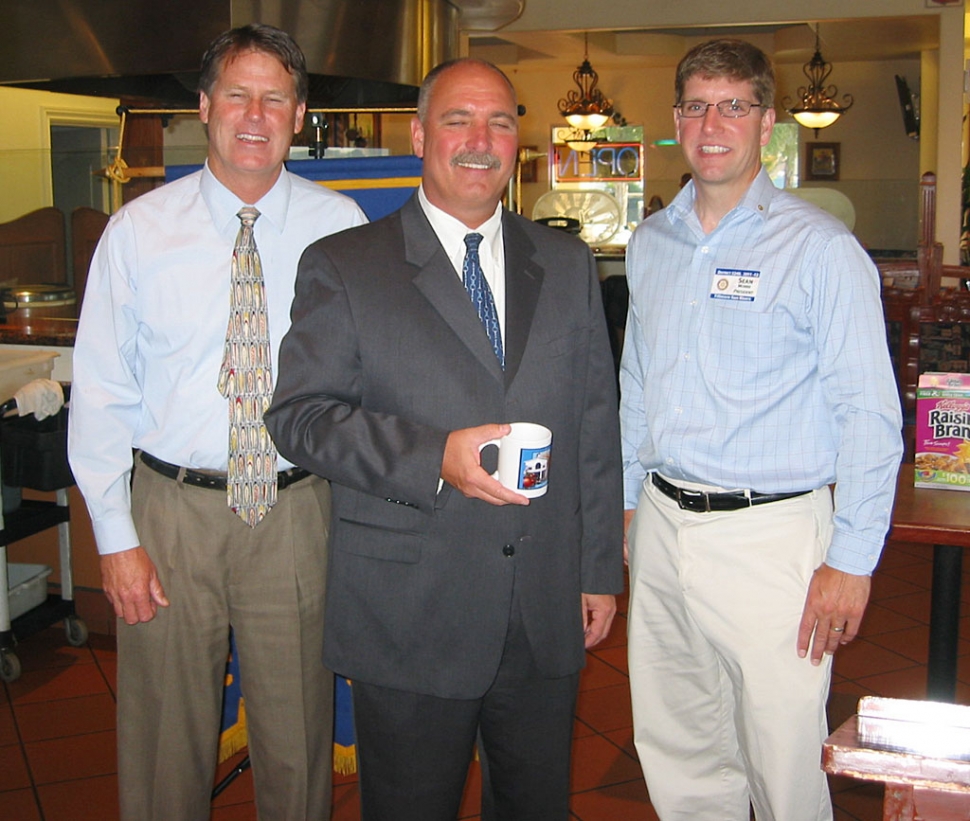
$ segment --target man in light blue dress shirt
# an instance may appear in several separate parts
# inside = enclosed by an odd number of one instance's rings
[[[621,415],[630,578],[629,651],[636,742],[652,802],[662,819],[748,819],[751,805],[758,820],[801,821],[832,819],[831,804],[818,756],[827,731],[825,711],[833,652],[856,636],[868,599],[870,579],[887,534],[901,449],[899,402],[887,348],[876,268],[842,222],[773,187],[759,160],[775,123],[773,70],[767,56],[748,43],[722,40],[697,45],[680,61],[676,81],[675,125],[692,178],[667,208],[652,216],[634,233],[626,253],[631,302],[621,369]]]
[[[229,314],[231,263],[243,205],[260,211],[253,230],[265,281],[271,363],[275,368],[279,344],[287,329],[297,266],[302,249],[319,237],[367,221],[353,201],[288,173],[283,165],[294,133],[301,131],[308,94],[304,56],[288,34],[268,26],[248,26],[221,34],[203,58],[199,115],[207,127],[209,143],[205,169],[134,199],[113,216],[94,254],[76,341],[69,443],[71,465],[90,512],[101,560],[102,583],[118,617],[118,745],[121,818],[136,821],[202,821],[210,816],[230,624],[236,641],[259,817],[295,821],[330,818],[333,678],[322,665],[323,605],[330,511],[329,483],[278,459],[278,501],[262,522],[252,528],[227,506],[228,405],[218,386]]]

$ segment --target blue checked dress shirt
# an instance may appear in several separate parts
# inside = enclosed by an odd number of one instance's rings
[[[876,566],[888,528],[902,447],[900,406],[888,352],[877,269],[855,239],[837,219],[775,188],[763,169],[738,205],[707,235],[693,210],[694,185],[687,185],[667,208],[650,217],[632,236],[625,256],[631,299],[621,370],[621,416],[626,508],[635,508],[642,481],[651,470],[670,478],[767,493],[797,492],[836,484],[834,534],[826,562],[833,568],[857,574],[869,573]],[[725,298],[719,287],[744,275],[757,282],[756,293]]]

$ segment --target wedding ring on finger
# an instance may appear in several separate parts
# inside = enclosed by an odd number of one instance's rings
[[[830,627],[831,632],[840,633],[844,632],[845,628],[844,626],[842,627]]]

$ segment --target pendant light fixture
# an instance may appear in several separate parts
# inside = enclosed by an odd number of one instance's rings
[[[820,51],[819,25],[815,24],[815,51],[811,60],[803,66],[802,70],[809,82],[807,87],[799,87],[797,92],[798,104],[791,104],[791,97],[784,97],[783,104],[787,112],[802,126],[813,129],[817,138],[820,129],[830,126],[853,105],[854,100],[851,94],[843,95],[843,106],[834,100],[838,94],[837,86],[825,84],[832,71],[832,64],[825,61]]]
[[[599,77],[588,60],[588,33],[584,37],[584,60],[573,74],[573,78],[578,90],[570,90],[558,103],[559,112],[574,129],[574,139],[568,140],[569,144],[577,150],[582,150],[578,145],[591,146],[595,142],[592,137],[592,132],[602,127],[610,120],[614,111],[612,101],[606,98],[598,88]]]
[[[567,146],[578,153],[582,154],[591,152],[596,146],[597,142],[590,133],[582,130],[576,129],[568,137],[566,141]]]

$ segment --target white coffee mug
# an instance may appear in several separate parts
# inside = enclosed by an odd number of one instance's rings
[[[551,451],[552,433],[548,428],[538,424],[525,422],[511,423],[511,432],[504,437],[484,443],[479,450],[489,445],[495,445],[499,448],[498,461],[498,470],[492,475],[503,485],[529,498],[538,498],[547,492]]]

